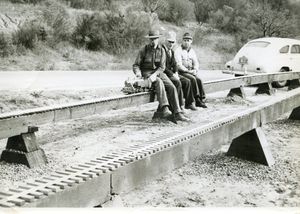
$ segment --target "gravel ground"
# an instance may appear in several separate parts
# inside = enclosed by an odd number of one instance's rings
[[[275,164],[271,167],[261,165],[233,157],[225,156],[228,146],[224,146],[221,150],[202,155],[194,161],[153,182],[134,191],[129,193],[124,193],[120,195],[120,203],[116,206],[137,207],[244,207],[300,207],[300,190],[299,186],[300,178],[300,132],[300,121],[292,121],[285,118],[266,125],[263,129],[271,146]]]
[[[155,181],[144,187],[130,193],[117,196],[119,203],[115,206],[138,207],[175,207],[226,206],[250,207],[263,206],[273,207],[284,206],[292,207],[299,206],[300,189],[299,184],[299,156],[300,122],[286,120],[287,114],[282,119],[267,125],[263,129],[271,146],[276,163],[271,168],[234,158],[225,156],[226,148],[203,155],[193,162],[187,164],[183,167]],[[81,163],[130,145],[143,143],[155,137],[172,132],[179,132],[190,127],[195,123],[205,124],[214,120],[246,109],[250,106],[254,106],[271,98],[265,95],[253,96],[255,88],[246,89],[247,100],[225,98],[226,92],[215,93],[208,96],[208,109],[202,109],[196,113],[187,111],[187,114],[192,118],[192,122],[188,123],[184,122],[177,124],[167,121],[152,121],[151,117],[156,107],[155,103],[127,109],[111,111],[105,114],[41,126],[37,136],[41,146],[45,151],[49,162],[46,166],[30,169],[25,166],[0,162],[0,189],[6,189],[16,186],[25,181],[42,177],[76,163]],[[0,153],[5,148],[5,140],[0,140]],[[284,92],[279,91],[276,96]]]

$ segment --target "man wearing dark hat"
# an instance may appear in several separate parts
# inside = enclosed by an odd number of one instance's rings
[[[179,106],[178,95],[175,87],[173,84],[164,72],[165,68],[166,58],[165,52],[162,47],[159,43],[159,39],[160,35],[158,30],[150,30],[148,35],[145,37],[149,39],[149,43],[140,50],[138,55],[133,66],[133,71],[138,78],[142,77],[143,78],[149,81],[150,85],[154,85],[157,97],[159,104],[158,111],[161,112],[162,117],[168,117],[172,114],[170,113],[169,108],[172,110],[175,120],[188,121],[189,119],[183,116],[182,111]]]
[[[167,36],[166,38],[166,42],[163,46],[166,52],[166,67],[165,71],[164,71],[177,89],[177,91],[179,98],[179,103],[182,109],[184,108],[189,109],[195,111],[197,110],[194,103],[195,102],[191,88],[191,84],[189,79],[178,74],[178,71],[174,55],[174,51],[173,49],[176,42],[176,34],[174,31],[170,31]],[[184,101],[184,97],[185,99],[185,104]]]
[[[207,107],[204,102],[205,96],[205,94],[202,81],[197,75],[199,68],[199,63],[195,52],[192,48],[191,46],[193,38],[192,37],[189,33],[184,33],[183,38],[182,45],[175,50],[175,57],[176,63],[178,67],[179,74],[187,78],[191,81],[193,95],[196,101],[196,106],[198,107],[207,108]]]

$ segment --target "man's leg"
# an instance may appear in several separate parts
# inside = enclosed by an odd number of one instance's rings
[[[198,77],[196,77],[198,87],[200,96],[200,100],[203,102],[206,97],[204,89],[202,80]]]
[[[187,78],[181,75],[179,75],[182,86],[182,90],[184,95],[185,101],[185,107],[187,107],[193,104],[195,101],[193,94],[193,92],[191,86],[191,81]]]
[[[169,78],[165,73],[161,73],[159,76],[159,77],[163,82],[167,95],[168,100],[172,111],[173,113],[177,113],[181,112],[178,96],[176,88],[172,82]]]
[[[181,81],[177,79],[174,77],[169,77],[169,78],[172,82],[176,88],[178,96],[179,101],[179,105],[182,106],[184,105],[184,100],[182,86]]]
[[[194,75],[186,73],[182,73],[181,75],[189,79],[191,82],[192,89],[195,101],[196,101],[196,106],[198,107],[207,108],[207,107],[204,102],[202,102],[198,84],[198,77],[197,79]],[[202,87],[203,88],[202,82],[200,79]],[[203,91],[204,93],[204,90]]]
[[[162,109],[164,108],[162,107],[169,106],[169,102],[168,101],[166,92],[165,87],[163,81],[159,78],[158,77],[154,83],[153,83],[155,88],[155,92],[157,96],[157,99],[159,103],[159,107],[157,108]]]
[[[185,73],[181,73],[180,75],[188,79],[189,80],[190,80],[192,92],[195,99],[198,97],[200,97],[200,95],[198,86],[197,82],[196,77],[191,74]]]
[[[186,117],[182,114],[182,111],[179,104],[178,94],[176,88],[172,82],[166,74],[162,73],[159,77],[164,83],[168,97],[169,103],[170,104],[175,121],[179,121],[177,120],[184,121],[190,121],[190,119]]]

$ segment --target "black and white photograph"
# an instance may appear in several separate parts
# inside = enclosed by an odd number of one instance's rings
[[[0,213],[57,211],[62,212],[162,212],[247,213],[283,213],[300,214],[300,0],[0,0]]]

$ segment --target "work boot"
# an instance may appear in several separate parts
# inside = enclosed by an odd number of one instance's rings
[[[184,106],[179,107],[181,108],[181,112],[185,117],[187,113],[187,112],[184,107]]]
[[[178,121],[182,121],[189,122],[190,120],[190,119],[186,117],[181,113],[176,113],[174,116],[175,120]]]
[[[206,104],[202,101],[199,99],[197,99],[196,102],[196,106],[198,107],[207,108]]]
[[[186,107],[184,108],[189,109],[193,111],[197,111],[198,110],[195,105],[196,104],[192,103],[191,104],[186,106]]]
[[[168,106],[163,106],[161,112],[161,114],[162,118],[166,118],[171,116],[172,114],[170,110],[169,111]]]

